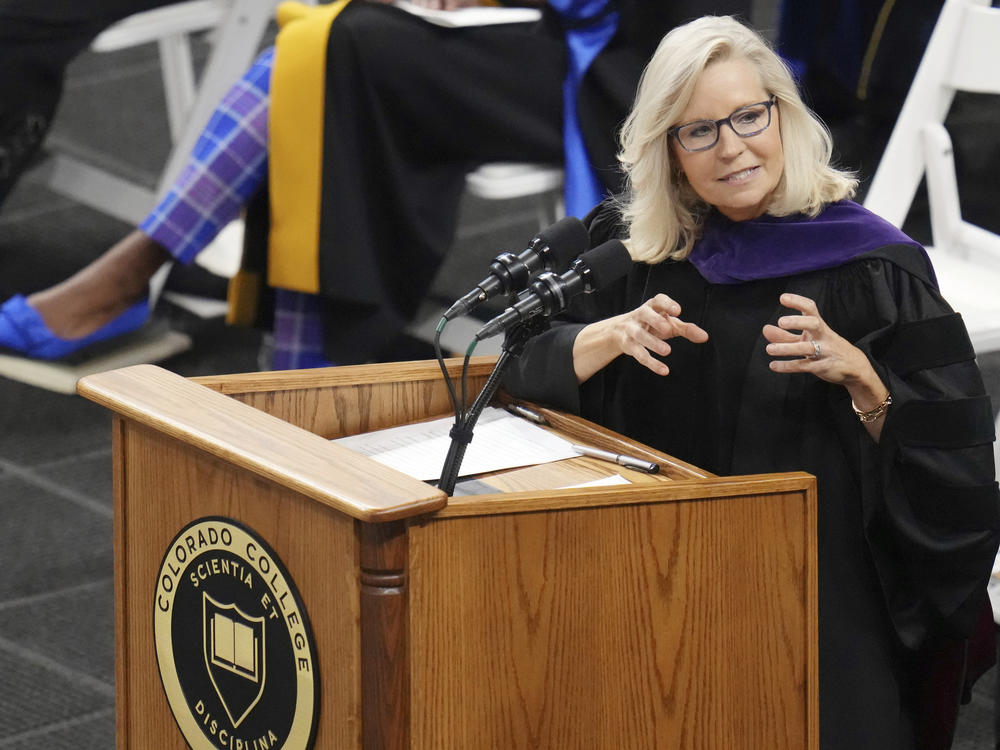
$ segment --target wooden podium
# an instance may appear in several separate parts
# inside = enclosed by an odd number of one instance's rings
[[[114,411],[117,750],[188,747],[160,679],[153,622],[164,587],[183,583],[160,576],[170,565],[178,533],[198,518],[229,518],[264,539],[293,580],[311,624],[318,678],[313,734],[315,748],[511,749],[694,748],[818,750],[816,480],[805,473],[717,477],[573,416],[540,409],[555,430],[579,442],[646,457],[662,465],[659,475],[640,474],[584,457],[489,478],[506,492],[448,498],[437,489],[348,450],[328,439],[449,414],[450,404],[437,362],[426,362],[186,379],[147,364],[85,377],[78,392]],[[633,484],[566,490],[559,487],[616,472]],[[477,357],[471,367],[473,395],[487,378],[494,360]],[[240,748],[233,730],[203,746]],[[288,746],[277,742],[243,740],[245,750]]]

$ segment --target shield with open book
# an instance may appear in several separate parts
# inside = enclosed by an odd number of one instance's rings
[[[238,727],[262,697],[265,683],[265,640],[264,617],[247,615],[234,604],[222,604],[203,591],[203,638],[205,662],[213,686],[234,727]]]

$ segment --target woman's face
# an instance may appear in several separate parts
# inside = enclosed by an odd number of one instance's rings
[[[784,166],[778,107],[772,106],[770,127],[756,135],[740,138],[728,124],[719,125],[719,138],[714,146],[704,151],[688,152],[671,136],[671,147],[683,173],[698,196],[732,220],[741,221],[756,218],[766,210],[770,197],[780,180]],[[745,59],[731,59],[710,64],[699,76],[693,96],[676,125],[683,125],[698,120],[718,120],[727,117],[739,108],[769,100],[770,94],[764,89],[755,68]]]

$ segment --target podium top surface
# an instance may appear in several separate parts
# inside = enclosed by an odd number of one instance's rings
[[[367,458],[297,426],[154,365],[140,365],[87,376],[78,382],[78,393],[124,417],[296,491],[358,520],[371,522],[390,521],[440,509],[448,503],[446,494],[426,483],[385,467],[379,467]]]
[[[535,405],[549,428],[576,442],[616,453],[633,455],[658,464],[659,474],[646,475],[586,456],[487,476],[480,494],[448,497],[443,491],[335,443],[330,438],[441,416],[450,405],[437,362],[427,361],[272,373],[257,373],[189,379],[152,365],[140,365],[87,376],[78,382],[78,393],[119,414],[126,421],[122,435],[130,435],[134,425],[153,431],[156,440],[174,441],[298,493],[347,516],[370,524],[420,517],[432,518],[541,511],[574,507],[685,500],[697,496],[720,497],[743,491],[748,480],[773,493],[802,488],[815,480],[802,473],[748,477],[715,477],[710,473],[581,418]],[[628,480],[626,485],[580,488],[580,483],[618,473]],[[477,383],[489,374],[494,362],[484,357],[471,368]],[[453,377],[462,368],[461,359],[446,364]]]

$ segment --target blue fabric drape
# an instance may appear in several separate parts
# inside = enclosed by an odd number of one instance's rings
[[[591,164],[580,126],[577,103],[581,83],[589,66],[616,32],[620,14],[613,9],[611,0],[550,0],[550,4],[562,19],[566,28],[566,40],[568,52],[568,70],[563,85],[563,126],[565,173],[564,197],[567,215],[582,217],[604,198],[604,189]]]

